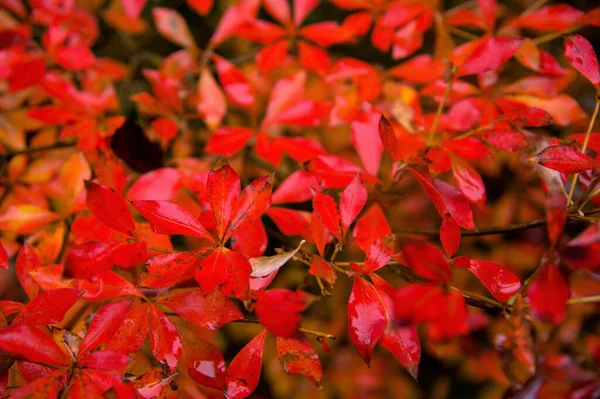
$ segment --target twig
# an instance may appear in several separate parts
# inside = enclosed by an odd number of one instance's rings
[[[446,102],[450,94],[454,78],[455,68],[453,65],[450,65],[449,75],[447,81],[447,86],[442,98],[438,106],[434,120],[432,124],[429,136],[427,142],[427,146],[431,145],[433,138],[438,126]]]
[[[305,334],[310,335],[317,337],[330,339],[335,340],[336,336],[330,334],[317,331],[304,328],[298,328],[298,332],[299,331]],[[259,324],[261,323],[257,320],[247,319],[237,319],[239,320],[234,320],[231,322],[248,323],[255,324]]]
[[[21,150],[6,153],[1,156],[9,160],[15,156],[19,155],[30,154],[43,151],[59,149],[73,147],[77,144],[73,142],[58,142],[51,145],[35,147],[31,147]]]
[[[72,220],[71,217],[68,217],[64,219],[65,226],[65,230],[63,234],[63,237],[60,251],[58,255],[57,260],[58,263],[62,263],[62,259],[65,253],[67,247],[72,224]]]
[[[595,104],[594,110],[585,136],[581,151],[584,155],[587,147],[596,118],[600,109],[600,98],[597,98]],[[570,206],[575,187],[577,183],[579,175],[578,173],[575,173],[572,179],[567,200],[567,206]]]
[[[461,230],[461,236],[478,236],[499,234],[503,234],[527,230],[533,228],[544,226],[548,223],[543,219],[533,220],[533,221],[516,224],[513,224],[505,226],[498,226],[483,228],[476,230]],[[432,236],[439,236],[439,230],[398,229],[393,234],[410,234]]]
[[[571,298],[567,300],[567,304],[569,305],[584,304],[595,303],[600,302],[600,295],[596,295],[594,296],[581,297],[575,298]]]
[[[538,45],[541,44],[548,42],[561,37],[568,34],[573,33],[580,29],[581,25],[576,27],[570,28],[566,30],[557,32],[553,32],[533,39],[533,42]]]
[[[449,26],[449,32],[467,40],[472,40],[480,38],[476,35],[461,29],[451,26]]]

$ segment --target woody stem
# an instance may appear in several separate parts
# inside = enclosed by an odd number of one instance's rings
[[[591,134],[597,116],[600,108],[600,99],[597,98],[595,104],[594,110],[585,136],[581,151],[583,153],[585,153]],[[573,177],[571,183],[567,200],[567,206],[570,206],[575,187],[577,183],[579,174],[575,173]]]

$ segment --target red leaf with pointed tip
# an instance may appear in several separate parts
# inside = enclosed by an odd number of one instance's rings
[[[339,210],[343,235],[347,233],[351,224],[361,211],[366,203],[368,195],[368,193],[365,187],[362,183],[360,175],[357,175],[350,184],[346,187],[342,193],[340,200]]]
[[[180,279],[184,278],[189,270],[200,262],[200,257],[204,251],[200,251],[180,252],[176,252],[160,254],[148,260],[138,278],[137,285],[142,287],[157,288],[164,288],[176,284]]]
[[[86,181],[85,185],[87,192],[86,203],[92,213],[101,221],[112,228],[127,235],[134,236],[135,229],[135,225],[126,203],[120,195],[113,189],[91,181]]]
[[[70,364],[71,360],[67,354],[61,350],[51,337],[42,331],[37,327],[26,325],[15,325],[0,330],[0,350],[6,353],[22,357],[31,362],[59,366],[66,366]]]
[[[395,251],[395,235],[392,234],[387,236],[381,237],[374,241],[367,253],[366,260],[364,264],[364,273],[371,273],[376,271],[385,266],[391,259]]]
[[[297,43],[298,49],[298,56],[300,64],[306,70],[315,72],[322,76],[326,74],[330,66],[330,59],[327,52],[323,49],[319,47],[311,45],[304,41],[300,41]]]
[[[252,268],[248,260],[243,256],[236,252],[230,250],[223,247],[219,247],[213,251],[209,257],[205,258],[201,263],[202,270],[197,271],[195,277],[201,288],[206,292],[210,292],[220,285],[223,293],[227,296],[234,296],[240,299],[245,299],[248,294],[249,278],[252,272]]]
[[[125,318],[131,304],[131,300],[121,300],[123,301],[112,302],[105,305],[97,312],[88,329],[79,349],[79,355],[81,356],[110,340]]]
[[[578,26],[581,22],[584,12],[568,4],[552,4],[534,10],[524,14],[520,17],[512,21],[509,25],[544,31],[555,31],[557,32],[570,29],[574,26]]]
[[[471,260],[469,269],[484,285],[497,300],[501,302],[504,302],[509,299],[512,295],[518,291],[521,286],[519,279],[509,271],[503,267],[492,262],[477,260]]]
[[[149,223],[153,231],[157,234],[180,234],[180,235],[201,237],[214,242],[210,234],[199,221],[195,218],[186,210],[177,204],[165,201],[143,200],[132,200],[131,203],[138,211]]]
[[[567,302],[570,296],[570,292],[568,284],[562,275],[559,268],[554,264],[545,264],[542,268],[538,276],[531,285],[527,292],[531,307],[531,311],[534,316],[540,319],[556,325],[560,324],[566,316],[568,307]]]
[[[440,230],[440,239],[444,248],[447,257],[451,257],[455,254],[458,249],[460,245],[461,235],[461,231],[459,227],[454,220],[450,217],[446,217],[443,221]]]
[[[331,155],[320,155],[310,160],[305,166],[307,170],[317,177],[318,180],[322,183],[324,188],[345,188],[355,177],[359,173],[363,171],[360,168],[351,162],[339,157]],[[381,183],[381,181],[373,175],[364,172],[360,174],[364,183]]]
[[[344,231],[341,220],[340,213],[334,199],[330,195],[320,192],[314,194],[312,203],[314,212],[325,226],[336,238],[341,243],[344,239]]]
[[[235,34],[242,25],[256,17],[260,4],[260,0],[242,0],[234,5],[228,7],[225,12],[221,17],[218,25],[209,41],[209,44],[213,49]]]
[[[139,18],[148,0],[123,0],[122,3],[124,12],[130,19],[134,20]]]
[[[289,374],[299,374],[307,377],[320,386],[322,378],[322,368],[317,354],[315,350],[303,334],[298,333],[291,337],[282,337],[278,336],[276,339],[277,353],[284,369]]]
[[[160,168],[144,174],[138,178],[128,190],[126,197],[127,200],[161,200],[168,201],[172,200],[178,189],[178,185],[183,173],[173,168]]]
[[[101,274],[108,271],[113,267],[115,250],[122,244],[116,241],[110,241],[108,242],[89,242],[84,244],[78,245],[69,252],[66,261],[66,267],[75,278],[90,278],[96,274]]]
[[[353,287],[348,304],[348,321],[349,337],[361,356],[367,364],[370,364],[371,354],[375,346],[383,335],[388,323],[386,309],[377,291],[373,285],[361,277],[357,277],[354,282]]]
[[[267,211],[267,215],[272,219],[282,233],[289,236],[298,235],[303,237],[312,242],[311,219],[311,213],[307,212],[284,208],[272,207]]]
[[[583,153],[568,146],[555,145],[547,147],[534,158],[536,162],[545,167],[567,174],[579,173],[594,168],[595,160]]]
[[[437,179],[411,168],[410,170],[419,181],[435,205],[441,217],[445,218],[448,212],[460,227],[471,230],[475,228],[472,211],[466,198],[459,190],[447,183],[441,180]]]
[[[354,226],[353,235],[354,240],[361,249],[366,252],[368,251],[374,241],[380,237],[387,236],[393,233],[379,204],[375,203],[367,210]]]
[[[225,390],[224,394],[226,399],[239,399],[247,397],[256,389],[260,378],[262,363],[264,343],[266,335],[266,328],[249,342],[234,358],[227,369],[225,380]]]
[[[100,301],[121,296],[128,296],[145,297],[129,281],[120,275],[110,270],[101,273],[95,274],[89,277],[89,279],[76,279],[76,288],[80,290],[85,291],[83,297],[89,301]]]
[[[0,269],[7,269],[9,268],[8,259],[8,255],[2,244],[0,242]]]
[[[267,234],[264,226],[261,221],[256,221],[258,222],[248,224],[236,231],[231,238],[231,248],[245,257],[249,259],[259,257],[264,255],[268,242]]]
[[[29,272],[34,270],[40,266],[40,262],[38,257],[34,251],[25,243],[18,252],[15,264],[15,272],[19,282],[29,297],[31,299],[38,295],[40,288],[39,284],[32,278]]]
[[[9,316],[16,313],[20,312],[25,306],[25,305],[19,302],[7,300],[0,300],[0,312],[5,316]]]
[[[35,380],[32,382],[21,386],[15,389],[10,392],[10,398],[15,399],[59,398],[59,394],[65,387],[65,383],[67,376],[65,369],[60,369]]]
[[[491,155],[486,146],[479,140],[473,137],[467,137],[465,138],[460,138],[448,140],[443,143],[444,148],[445,148],[459,156],[466,159],[473,160],[486,158],[491,156]]]
[[[194,290],[178,291],[171,292],[165,296],[159,296],[156,302],[173,310],[191,324],[212,330],[216,330],[225,324],[235,320],[241,319],[243,315],[235,305],[229,301],[221,291],[216,290],[205,296],[199,288]]]
[[[209,172],[207,183],[208,196],[208,200],[211,206],[216,225],[217,235],[222,241],[229,228],[233,215],[235,204],[241,192],[241,183],[238,175],[229,165],[225,165],[220,168]]]
[[[233,234],[240,229],[250,224],[258,221],[271,205],[271,198],[274,181],[274,175],[271,174],[257,179],[253,181],[244,188],[237,199],[234,206],[229,227],[224,237],[225,242]]]
[[[379,133],[383,146],[385,150],[388,155],[392,160],[397,161],[397,148],[398,144],[396,138],[394,130],[392,126],[386,117],[382,114],[378,125]]]
[[[294,292],[283,289],[274,289],[262,292],[257,295],[255,310],[259,320],[270,332],[278,336],[288,337],[292,336],[296,333],[301,321],[300,313],[304,310],[306,302],[304,295],[300,292]]]
[[[486,189],[481,177],[477,171],[469,165],[465,163],[454,162],[452,166],[452,172],[457,181],[459,189],[466,198],[472,203],[482,209],[484,208],[487,195],[486,194]]]
[[[379,342],[381,346],[391,352],[394,356],[416,381],[418,374],[418,370],[421,354],[421,348],[419,339],[416,328],[411,326],[412,327],[400,327],[386,330],[381,338]]]
[[[166,364],[169,368],[171,372],[175,371],[182,349],[182,341],[180,336],[176,327],[160,309],[154,305],[149,305],[149,327],[150,347],[153,354],[162,364]]]
[[[64,317],[67,311],[75,304],[82,294],[81,291],[65,288],[43,292],[26,305],[24,309],[16,316],[12,324],[39,325],[55,324],[61,321]]]
[[[228,156],[232,156],[244,148],[254,133],[254,130],[249,128],[235,127],[223,127],[212,133],[206,145],[205,150],[208,153]]]
[[[412,241],[402,245],[402,251],[408,264],[416,274],[432,281],[441,282],[449,282],[452,276],[452,272],[448,264],[448,261],[442,252],[437,247],[430,243],[425,241]]]
[[[593,48],[587,39],[580,35],[576,34],[565,37],[565,41],[564,54],[573,67],[586,77],[596,88],[600,88],[600,72],[597,57]]]
[[[212,9],[214,0],[187,0],[187,5],[199,14],[203,16],[207,15],[210,11]]]
[[[209,387],[220,390],[224,390],[225,378],[225,362],[222,354],[220,350],[210,342],[199,339],[196,339],[192,342],[186,341],[185,351],[192,350],[191,362],[188,362],[188,372],[191,378],[200,384]]]
[[[318,182],[314,175],[304,170],[300,170],[293,173],[284,180],[276,189],[272,196],[272,204],[290,203],[303,202],[312,199],[311,187],[316,190],[319,186]]]
[[[254,103],[254,95],[252,87],[242,73],[230,62],[224,58],[214,55],[213,58],[219,79],[225,93],[230,100],[237,105],[242,107],[251,108]]]
[[[381,162],[383,150],[383,146],[380,133],[380,128],[383,118],[382,114],[371,107],[366,107],[365,112],[361,114],[358,118],[351,122],[351,132],[354,145],[367,172],[376,176],[379,170]]]
[[[332,286],[336,284],[337,278],[337,274],[335,270],[330,263],[321,257],[313,253],[311,260],[311,265],[309,271],[310,274],[316,277],[323,279]]]
[[[466,59],[462,65],[458,69],[457,76],[461,76],[484,73],[485,72],[498,70],[503,65],[516,53],[523,40],[522,38],[502,37],[490,37],[481,40]]]
[[[129,360],[129,356],[113,350],[100,350],[85,355],[78,360],[78,365],[101,371],[110,371],[118,369],[128,364]]]
[[[227,111],[227,105],[225,95],[215,80],[212,74],[208,69],[204,68],[201,72],[197,89],[198,99],[198,103],[196,108],[199,115],[210,129],[216,129],[220,124]]]
[[[178,12],[173,9],[162,7],[152,7],[152,12],[154,23],[158,32],[166,39],[185,48],[194,48],[197,47],[185,20]]]
[[[432,340],[441,340],[451,338],[459,335],[463,335],[469,332],[469,326],[467,322],[467,316],[468,314],[465,300],[461,292],[455,289],[451,289],[449,293],[437,298],[441,301],[432,306],[437,306],[442,310],[439,314],[440,318],[429,325],[429,334]]]
[[[148,309],[150,304],[144,303],[131,306],[125,317],[121,318],[118,327],[110,338],[106,343],[105,349],[113,349],[125,354],[136,352],[140,350],[146,338],[148,331]]]

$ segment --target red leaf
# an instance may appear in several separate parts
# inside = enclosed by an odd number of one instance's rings
[[[452,272],[448,264],[448,261],[442,252],[437,247],[430,243],[425,241],[412,241],[402,245],[402,251],[408,264],[416,274],[429,280],[439,282],[449,282],[452,276]]]
[[[195,218],[186,210],[177,204],[165,201],[141,200],[132,200],[131,203],[138,211],[149,223],[154,233],[161,234],[177,234],[191,236],[201,237],[213,242],[214,241],[210,234],[199,221]]]
[[[298,48],[298,56],[300,64],[304,69],[315,72],[322,76],[326,74],[330,65],[330,60],[326,51],[319,47],[313,46],[303,41],[299,41],[297,44]]]
[[[71,360],[67,354],[61,350],[51,337],[36,327],[27,325],[15,325],[0,330],[0,350],[6,353],[22,357],[31,362],[57,366],[66,366],[70,364]]]
[[[213,58],[219,79],[220,82],[226,94],[231,101],[237,105],[242,107],[251,108],[254,103],[254,95],[252,87],[242,73],[230,62],[224,58],[214,55]]]
[[[63,288],[43,292],[26,305],[24,309],[16,316],[12,324],[39,325],[55,324],[61,321],[69,309],[75,304],[82,294],[80,291],[71,289]]]
[[[177,191],[180,178],[182,177],[182,173],[176,169],[172,168],[160,168],[144,174],[138,178],[128,190],[126,197],[127,200],[158,200],[169,201],[173,199]]]
[[[304,310],[306,302],[304,295],[300,292],[294,292],[283,289],[274,289],[262,292],[258,294],[255,307],[255,311],[260,322],[272,333],[278,336],[291,337],[296,333],[301,321],[300,313]]]
[[[8,255],[2,244],[0,242],[0,269],[7,269],[9,268],[8,259]]]
[[[478,172],[472,167],[465,163],[454,162],[452,166],[452,172],[457,181],[459,189],[466,198],[472,203],[482,209],[484,208],[486,199],[486,191],[485,186]]]
[[[289,236],[300,235],[308,240],[312,240],[312,234],[310,222],[311,222],[311,213],[304,211],[300,211],[291,209],[272,207],[267,211],[267,215],[272,219],[282,233]]]
[[[469,270],[475,274],[497,300],[503,302],[509,299],[512,295],[518,291],[521,286],[519,279],[509,271],[501,266],[492,262],[476,260],[471,260]]]
[[[223,247],[219,247],[206,258],[201,263],[202,270],[198,270],[195,277],[201,288],[207,293],[213,291],[217,286],[221,285],[221,289],[226,296],[232,295],[241,299],[245,299],[248,293],[249,277],[252,271],[252,267],[247,259],[236,252],[227,249]]]
[[[442,340],[465,334],[469,332],[469,327],[467,321],[467,310],[464,298],[460,292],[455,289],[451,289],[449,293],[443,295],[438,303],[434,305],[439,307],[442,311],[440,313],[440,318],[433,323],[430,324],[429,333],[432,340]]]
[[[366,260],[364,264],[364,273],[373,273],[386,265],[390,261],[395,251],[395,235],[392,234],[387,236],[381,237],[374,241],[368,250]]]
[[[79,355],[81,356],[101,345],[108,341],[112,337],[123,321],[129,309],[131,302],[129,299],[105,304],[95,315],[79,348]]]
[[[179,13],[173,9],[161,7],[153,7],[152,12],[154,23],[158,32],[166,39],[185,48],[191,49],[195,49],[196,45],[187,25],[184,18]]]
[[[375,176],[377,175],[380,167],[383,149],[381,137],[381,124],[384,119],[383,115],[370,107],[366,107],[365,112],[351,123],[351,130],[353,142],[361,161],[364,166],[366,171]]]
[[[475,228],[472,211],[466,198],[454,187],[443,181],[417,171],[411,168],[410,170],[419,181],[435,205],[440,215],[445,218],[448,212],[460,227],[471,230]]]
[[[229,165],[225,165],[216,170],[211,170],[208,176],[207,186],[208,194],[208,200],[211,206],[216,225],[217,235],[222,242],[225,234],[228,230],[231,222],[236,202],[241,192],[241,183],[238,175]]]
[[[137,285],[142,287],[157,288],[164,288],[175,284],[180,280],[185,277],[188,271],[199,264],[201,255],[204,253],[201,249],[200,251],[180,252],[176,252],[160,254],[150,259],[144,266],[138,278]]]
[[[39,284],[31,277],[30,272],[34,270],[40,266],[40,262],[38,257],[34,251],[25,243],[18,252],[15,264],[15,272],[19,282],[29,297],[31,299],[38,295],[40,288]]]
[[[114,264],[114,255],[116,248],[122,244],[113,240],[108,242],[91,242],[76,246],[69,253],[66,260],[66,267],[75,278],[89,278],[96,274],[101,274],[111,269]]]
[[[344,190],[341,196],[339,210],[343,235],[347,233],[351,224],[363,208],[367,201],[368,193],[365,187],[362,183],[361,178],[359,173],[353,180]]]
[[[349,337],[361,356],[368,365],[370,362],[371,354],[375,346],[383,335],[388,323],[386,309],[379,294],[373,285],[360,277],[356,277],[354,283],[348,304],[348,321]]]
[[[123,0],[122,3],[124,12],[130,19],[134,20],[139,18],[148,0]]]
[[[205,151],[212,154],[217,154],[227,156],[232,156],[244,148],[254,133],[254,130],[249,128],[235,127],[225,127],[219,129],[212,133],[205,147]]]
[[[203,16],[207,15],[209,13],[213,6],[213,1],[215,0],[187,0],[187,2],[188,6],[198,13]]]
[[[5,316],[9,316],[16,313],[20,312],[25,306],[25,305],[19,302],[7,300],[0,300],[0,312]]]
[[[216,290],[205,296],[199,288],[194,290],[178,291],[173,291],[166,295],[158,297],[157,302],[173,310],[191,324],[212,330],[216,330],[225,324],[235,320],[241,319],[243,316],[236,306],[227,299],[221,291]]]
[[[522,16],[512,21],[509,25],[545,31],[557,31],[567,30],[581,23],[580,21],[585,13],[568,4],[554,4],[541,7],[531,12],[526,13]]]
[[[455,254],[458,249],[460,245],[461,235],[461,231],[459,227],[456,223],[451,217],[448,217],[443,220],[440,230],[440,239],[444,248],[447,257],[451,257]]]
[[[567,174],[579,173],[594,168],[595,164],[594,159],[568,146],[556,145],[547,147],[536,156],[534,160],[542,166]]]
[[[234,206],[229,227],[223,239],[226,241],[233,234],[240,229],[250,224],[258,221],[271,205],[271,198],[274,181],[274,176],[273,174],[256,179],[246,186],[237,199]]]
[[[118,231],[131,236],[135,236],[135,225],[130,213],[125,202],[122,198],[115,190],[91,181],[86,181],[85,185],[87,192],[86,203],[92,213],[101,221],[110,227]]]
[[[385,150],[388,155],[392,160],[397,161],[397,145],[398,145],[393,127],[392,126],[386,117],[382,114],[378,125],[379,133],[383,146]]]
[[[162,364],[166,364],[169,368],[171,372],[175,371],[182,349],[182,340],[175,325],[168,318],[157,306],[151,305],[149,308],[149,327],[150,347],[153,354]]]
[[[129,361],[129,357],[126,355],[113,350],[100,350],[85,355],[78,360],[78,365],[101,371],[112,371],[127,365]]]
[[[479,140],[473,137],[467,137],[465,138],[453,139],[445,141],[443,144],[444,148],[445,148],[459,156],[466,159],[473,160],[486,158],[491,156],[491,154],[483,143]]]
[[[319,386],[321,385],[322,375],[322,368],[317,354],[315,350],[303,334],[298,333],[294,336],[288,338],[279,336],[276,338],[277,352],[280,360],[285,371],[289,374],[299,374],[309,378]]]
[[[530,286],[527,293],[531,306],[531,310],[534,316],[540,319],[556,325],[560,324],[566,316],[568,307],[567,302],[570,296],[570,292],[568,284],[563,277],[558,267],[554,264],[545,264],[542,268],[538,276]]]
[[[222,354],[219,349],[212,344],[206,341],[196,339],[191,346],[187,341],[185,347],[186,351],[192,348],[193,352],[192,363],[188,369],[189,376],[199,384],[220,390],[224,390],[225,378],[225,363]]]
[[[320,192],[314,193],[312,204],[313,206],[313,211],[327,228],[336,238],[340,243],[344,243],[344,231],[341,220],[340,213],[334,199],[330,195]]]
[[[500,37],[489,37],[480,40],[478,44],[469,55],[464,62],[458,69],[457,76],[462,76],[474,74],[478,74],[490,71],[496,71],[510,59],[517,51],[523,40],[522,38]]]
[[[600,88],[600,74],[598,62],[595,52],[589,41],[582,36],[577,34],[566,36],[565,41],[564,54],[573,67],[586,77],[596,88]]]
[[[121,296],[129,296],[144,297],[129,281],[120,275],[112,271],[109,270],[102,273],[95,274],[88,279],[76,279],[76,288],[85,291],[83,298],[89,301],[99,301],[113,298]]]
[[[259,381],[261,372],[264,343],[266,335],[266,330],[263,330],[236,355],[230,364],[227,370],[225,380],[225,398],[230,399],[239,399],[247,397],[256,389]]]
[[[34,381],[34,382],[18,387],[10,392],[10,397],[13,399],[50,398],[58,398],[60,393],[64,388],[67,375],[66,371],[63,369],[59,369]]]
[[[332,286],[336,284],[337,278],[337,274],[335,270],[329,262],[317,255],[313,253],[311,260],[311,265],[309,271],[310,274],[325,280],[328,284]]]
[[[416,380],[418,375],[418,370],[421,354],[421,348],[417,330],[413,327],[398,327],[400,328],[389,329],[385,331],[379,342],[381,346],[385,348],[391,352],[412,377]]]
[[[218,25],[209,41],[209,46],[214,48],[235,34],[238,29],[245,23],[256,17],[260,3],[258,0],[240,0],[237,4],[227,7],[226,11],[221,17]]]
[[[311,188],[316,189],[319,187],[318,182],[314,175],[304,170],[300,170],[293,173],[282,182],[279,185],[273,194],[272,199],[273,204],[304,202],[312,198]]]
[[[204,68],[201,72],[197,90],[199,100],[197,106],[197,111],[206,124],[210,129],[214,129],[218,127],[227,111],[226,99],[221,89],[208,69]]]
[[[231,249],[241,254],[248,259],[262,256],[265,252],[268,242],[267,234],[264,226],[261,221],[256,221],[258,222],[248,224],[235,232],[231,239]]]
[[[358,173],[362,172],[360,168],[351,162],[339,157],[331,155],[321,155],[310,160],[305,166],[307,170],[317,177],[318,180],[322,183],[324,188],[345,188],[355,177]],[[363,172],[361,175],[364,183],[382,183],[379,179],[372,175]]]
[[[106,343],[105,349],[113,349],[126,354],[136,352],[140,350],[145,340],[148,330],[148,308],[152,305],[144,304],[131,305],[125,317],[121,318],[118,327],[110,338]]]
[[[388,236],[393,233],[379,204],[375,203],[370,207],[356,223],[353,232],[353,236],[354,240],[363,251],[367,252],[375,240],[384,236]]]

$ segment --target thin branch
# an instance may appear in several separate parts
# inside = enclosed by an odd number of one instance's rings
[[[35,147],[31,147],[21,150],[6,153],[1,156],[7,159],[10,159],[18,155],[30,154],[38,152],[59,149],[73,147],[77,144],[73,142],[58,142],[51,145]]]
[[[504,305],[497,301],[474,293],[463,291],[455,287],[453,287],[461,293],[464,298],[466,303],[471,306],[479,308],[486,311],[495,312],[499,312],[504,310]]]
[[[567,304],[570,305],[583,304],[596,303],[600,302],[600,295],[596,295],[594,296],[581,297],[575,298],[571,298],[567,300]]]
[[[545,226],[547,222],[543,219],[539,219],[528,222],[503,226],[498,226],[483,228],[476,230],[461,230],[461,236],[477,236],[512,233],[527,230],[533,228]],[[393,234],[410,234],[432,236],[439,236],[439,230],[398,229]]]
[[[600,98],[597,98],[595,104],[594,110],[588,126],[582,147],[581,152],[585,154],[587,147],[596,118],[600,109]],[[579,175],[577,172],[573,176],[567,200],[567,206],[570,206],[575,187],[577,183]]]
[[[427,143],[428,146],[432,144],[433,138],[436,131],[443,112],[444,106],[450,95],[454,77],[455,69],[454,65],[450,65],[449,75],[447,81],[447,86],[442,98],[438,106],[434,120],[432,124]]]
[[[298,332],[299,331],[305,334],[314,336],[318,338],[324,338],[334,340],[336,339],[336,336],[330,334],[317,331],[303,328],[298,328]],[[237,319],[239,320],[234,320],[231,322],[248,323],[255,324],[259,324],[261,323],[257,320],[247,319]]]
[[[470,41],[470,40],[474,40],[480,38],[476,35],[461,29],[451,26],[449,26],[449,32],[455,34],[455,35]]]

